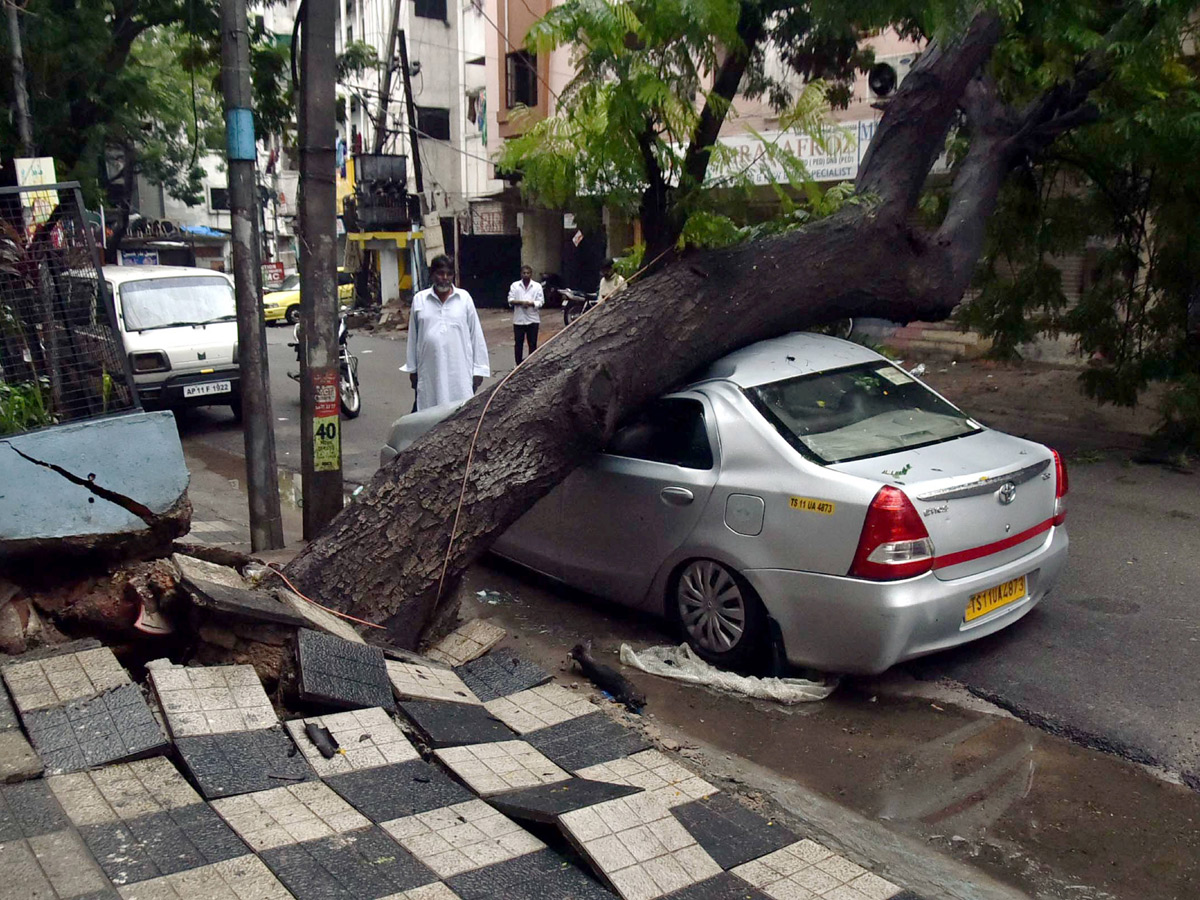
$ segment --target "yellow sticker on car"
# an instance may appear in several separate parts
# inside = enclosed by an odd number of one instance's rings
[[[792,496],[789,500],[789,504],[790,508],[802,511],[816,513],[826,515],[832,515],[835,511],[835,503],[814,498]]]

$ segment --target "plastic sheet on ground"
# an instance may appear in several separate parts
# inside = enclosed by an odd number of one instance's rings
[[[689,683],[702,685],[754,698],[770,700],[785,704],[791,704],[823,700],[835,690],[839,682],[838,677],[830,676],[825,681],[813,681],[797,678],[767,678],[741,675],[714,667],[697,656],[686,643],[676,647],[661,646],[635,652],[627,643],[620,646],[620,659],[623,664],[651,674]]]

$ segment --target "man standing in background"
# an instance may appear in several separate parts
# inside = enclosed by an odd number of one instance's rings
[[[432,259],[430,270],[433,286],[416,294],[413,299],[407,342],[406,365],[400,370],[409,372],[412,386],[416,393],[416,410],[468,399],[490,374],[489,357],[481,324],[471,295],[453,284],[453,261],[444,254]]]
[[[527,340],[530,354],[536,351],[540,321],[539,309],[544,305],[544,296],[542,286],[537,282],[532,280],[533,268],[526,264],[521,267],[519,280],[512,283],[507,298],[508,305],[513,308],[514,352],[516,365],[521,364],[523,357],[523,345]]]
[[[601,280],[599,284],[597,295],[597,302],[603,302],[621,290],[626,286],[626,280],[619,274],[615,273],[614,261],[611,257],[603,262],[601,269]]]

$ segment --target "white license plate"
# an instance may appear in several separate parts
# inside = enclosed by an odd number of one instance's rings
[[[183,389],[183,394],[184,398],[188,398],[213,395],[231,392],[231,381],[222,381],[203,383],[199,384],[185,385]]]

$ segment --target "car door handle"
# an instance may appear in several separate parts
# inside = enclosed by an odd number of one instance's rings
[[[683,506],[690,504],[694,499],[693,493],[689,489],[678,487],[667,487],[662,490],[660,495],[665,503],[670,505]]]

